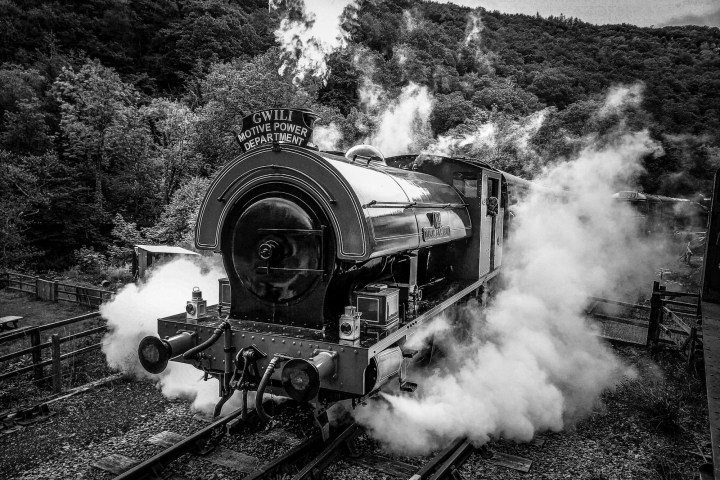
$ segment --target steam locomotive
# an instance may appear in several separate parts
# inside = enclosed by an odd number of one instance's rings
[[[631,191],[621,191],[612,195],[615,201],[627,203],[633,208],[640,221],[641,228],[648,233],[656,233],[680,231],[693,231],[704,230],[707,223],[708,210],[706,206],[687,199],[648,194],[643,192]]]
[[[327,406],[341,399],[361,401],[392,380],[409,392],[417,386],[406,378],[406,366],[418,353],[405,346],[423,323],[468,297],[486,292],[489,281],[498,274],[502,261],[503,233],[508,201],[508,176],[480,161],[424,155],[384,158],[376,148],[362,145],[345,152],[322,152],[307,145],[315,117],[308,111],[283,109],[260,112],[246,118],[240,140],[244,152],[218,172],[202,203],[196,225],[196,247],[221,253],[228,278],[220,280],[220,303],[209,308],[196,290],[183,313],[157,320],[159,337],[145,337],[138,348],[142,366],[154,374],[162,371],[170,360],[193,364],[220,381],[220,397],[215,414],[235,391],[257,391],[255,409],[261,420],[268,418],[262,406],[264,394],[270,392],[313,404],[317,423],[327,433]]]

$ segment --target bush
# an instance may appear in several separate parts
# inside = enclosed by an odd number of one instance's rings
[[[107,279],[113,284],[121,283],[124,284],[130,283],[134,280],[130,270],[127,266],[115,267],[110,266],[106,271]]]
[[[75,260],[75,263],[81,272],[89,274],[101,274],[108,268],[108,261],[104,254],[95,251],[93,247],[87,247],[83,246],[78,250],[74,251],[73,255]]]

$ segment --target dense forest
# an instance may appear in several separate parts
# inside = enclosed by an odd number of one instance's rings
[[[631,25],[592,25],[573,18],[515,15],[423,1],[359,0],[348,7],[342,19],[347,41],[327,56],[327,74],[297,76],[298,55],[278,43],[280,22],[303,17],[301,2],[249,0],[109,0],[69,1],[5,0],[0,3],[0,207],[4,212],[0,230],[0,267],[61,271],[70,267],[86,271],[120,270],[127,260],[132,243],[163,243],[190,246],[196,207],[215,171],[240,152],[233,138],[243,115],[270,106],[306,107],[319,114],[328,134],[320,146],[341,149],[372,138],[383,118],[382,105],[419,92],[432,102],[423,136],[395,151],[419,152],[440,139],[453,138],[492,123],[497,139],[510,138],[522,128],[525,142],[497,141],[491,147],[467,142],[453,153],[475,155],[519,175],[532,176],[546,163],[570,157],[578,147],[575,139],[625,124],[648,129],[663,151],[647,158],[640,186],[649,192],[682,196],[708,194],[712,173],[720,164],[720,29],[704,27],[641,28]],[[609,90],[624,85],[638,100],[621,119],[596,116]]]

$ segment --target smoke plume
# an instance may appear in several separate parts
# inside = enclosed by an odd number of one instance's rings
[[[423,150],[423,153],[444,156],[466,156],[485,159],[498,168],[514,170],[513,173],[526,174],[537,169],[540,164],[546,163],[531,142],[544,123],[548,115],[548,109],[544,109],[523,117],[513,118],[482,112],[437,138]],[[501,155],[506,151],[511,155]],[[510,160],[513,164],[507,164]]]
[[[428,326],[428,334],[445,353],[432,372],[410,372],[410,380],[422,382],[413,397],[389,389],[380,395],[380,399],[354,412],[356,419],[390,450],[407,453],[427,453],[465,436],[478,445],[499,437],[527,442],[538,431],[563,429],[589,413],[603,390],[612,387],[622,375],[633,375],[596,336],[596,329],[583,317],[588,295],[608,296],[651,279],[658,253],[639,232],[636,216],[625,203],[613,201],[612,193],[629,187],[641,171],[641,158],[656,152],[656,146],[647,131],[613,132],[611,138],[589,139],[577,158],[547,168],[536,181],[543,187],[534,189],[515,209],[511,235],[504,245],[503,265],[505,286],[484,311],[470,305],[456,314],[461,325],[467,325],[466,336],[458,339],[457,328],[447,329],[445,317],[439,326]]]
[[[479,11],[475,13],[471,13],[468,17],[468,22],[466,28],[466,36],[464,41],[464,45],[468,46],[472,44],[479,44],[481,37],[481,33],[484,28],[480,15]]]
[[[380,149],[385,156],[405,154],[416,148],[430,133],[429,119],[434,105],[434,97],[427,87],[411,83],[403,88],[399,96],[394,99],[387,99],[387,93],[378,91],[371,86],[372,93],[359,95],[361,99],[365,98],[375,106],[386,105],[375,116],[375,125],[370,135],[365,139],[365,143],[369,143]]]
[[[607,92],[605,103],[598,113],[599,117],[606,117],[613,114],[623,114],[628,108],[637,107],[642,103],[642,93],[644,89],[644,85],[639,82],[629,86],[614,86]]]
[[[282,76],[285,69],[292,65],[295,73],[294,80],[300,82],[309,74],[324,81],[329,73],[327,65],[327,56],[347,45],[347,33],[341,26],[348,6],[353,4],[355,0],[319,0],[305,1],[301,0],[297,2],[287,2],[297,7],[297,15],[292,18],[287,15],[283,18],[279,27],[275,32],[275,37],[284,52],[286,59],[279,72]],[[283,2],[277,0],[270,3],[274,8],[278,8],[279,4]]]
[[[166,370],[157,376],[145,371],[139,363],[137,349],[141,339],[149,335],[157,335],[157,318],[184,312],[185,303],[190,298],[193,287],[200,287],[204,299],[211,305],[218,303],[218,279],[226,275],[216,260],[202,257],[197,260],[179,259],[153,269],[145,283],[126,285],[111,302],[101,305],[100,312],[107,321],[109,332],[103,340],[103,351],[109,366],[139,378],[150,378],[156,381],[163,394],[170,398],[185,398],[193,401],[193,408],[209,413],[218,399],[218,384],[216,380],[203,381],[201,372],[190,365],[170,362]],[[233,407],[226,403],[227,408]]]
[[[337,125],[332,121],[329,125],[318,125],[314,128],[313,135],[313,142],[317,145],[320,150],[329,151],[336,150],[340,148],[343,138],[342,133]]]

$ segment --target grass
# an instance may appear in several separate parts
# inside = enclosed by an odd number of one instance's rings
[[[51,322],[84,314],[93,310],[78,304],[66,302],[49,302],[36,299],[33,294],[4,289],[0,291],[0,317],[12,315],[24,317],[19,323],[19,327],[43,325]]]
[[[32,294],[0,289],[0,316],[11,315],[23,316],[18,327],[38,326],[85,314],[94,311],[80,305],[66,302],[53,302],[37,300]],[[82,356],[62,361],[63,388],[70,388],[109,374],[102,353],[94,351]],[[48,381],[43,385],[38,385],[32,382],[32,374],[25,374],[4,381],[0,396],[0,409],[27,403],[48,395]],[[65,336],[99,326],[105,323],[101,318],[93,318],[41,333],[41,343],[48,342],[53,333]],[[99,342],[103,334],[95,334],[62,344],[61,353],[67,353]],[[30,338],[24,337],[0,344],[0,355],[5,355],[30,346]],[[30,365],[32,361],[30,354],[0,363],[0,372],[6,372]],[[43,349],[41,355],[43,360],[50,358],[50,349]],[[44,367],[44,376],[50,375],[50,367]]]
[[[650,429],[671,437],[679,435],[683,430],[683,423],[687,415],[689,404],[688,392],[676,382],[671,382],[655,376],[649,372],[641,372],[637,379],[629,379],[619,386],[616,395],[628,410],[634,411]],[[702,399],[702,392],[698,390],[694,393]]]
[[[657,472],[659,480],[683,480],[684,476],[679,467],[675,462],[663,456],[655,456],[654,459],[656,472]]]
[[[15,315],[23,317],[18,324],[19,327],[39,326],[92,312],[95,310],[68,302],[52,302],[38,300],[31,294],[6,290],[0,290],[0,316]],[[53,333],[64,336],[104,325],[104,321],[100,318],[92,318],[41,333],[41,342],[48,342]],[[8,354],[30,346],[30,341],[28,337],[25,337],[0,344],[0,355]],[[0,364],[0,371],[4,370],[6,366]],[[66,344],[62,351],[67,351],[68,345]]]
[[[687,478],[690,471],[694,471],[701,463],[700,459],[685,453],[702,452],[709,449],[706,395],[702,378],[688,372],[684,358],[675,349],[662,349],[655,358],[651,358],[645,351],[621,346],[621,354],[627,363],[633,365],[637,371],[637,377],[625,380],[613,391],[604,396],[607,405],[616,405],[617,419],[613,432],[632,431],[634,436],[644,437],[645,452],[650,445],[654,445],[652,455],[646,457],[645,464],[651,478],[662,480],[675,480]]]

